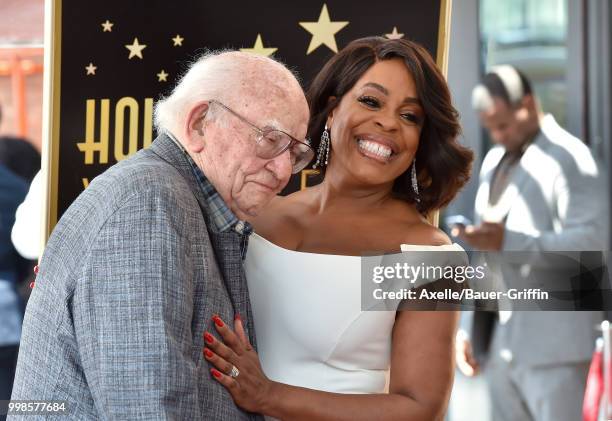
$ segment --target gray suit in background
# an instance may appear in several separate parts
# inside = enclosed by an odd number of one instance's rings
[[[241,258],[247,235],[232,229],[220,233],[211,219],[210,210],[190,165],[187,155],[169,137],[162,135],[149,148],[122,162],[95,179],[66,212],[54,231],[43,256],[37,281],[27,308],[17,371],[12,399],[66,401],[69,409],[66,418],[78,420],[107,419],[245,420],[259,418],[239,410],[223,386],[211,378],[208,365],[202,355],[204,331],[215,332],[210,318],[216,313],[226,320],[232,320],[236,311],[245,317],[250,340],[254,341],[251,311]]]
[[[606,250],[607,215],[602,186],[603,179],[587,146],[560,127],[550,114],[541,121],[539,136],[526,149],[510,179],[510,183],[495,206],[491,208],[489,201],[490,186],[496,169],[505,152],[503,147],[493,147],[483,161],[475,209],[477,224],[483,221],[505,221],[503,250],[529,251],[534,253],[543,251]],[[596,326],[602,319],[602,312],[535,312],[515,311],[510,314],[502,312],[499,317],[500,321],[486,322],[492,313],[474,312],[473,342],[476,348],[488,337],[493,336],[485,369],[497,417],[506,420],[579,420],[588,366],[597,336]],[[545,261],[533,265],[508,265],[502,270],[506,287],[523,286],[528,272],[538,280],[537,271],[546,272]]]

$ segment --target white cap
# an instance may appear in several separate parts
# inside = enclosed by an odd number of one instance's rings
[[[508,95],[510,104],[518,104],[524,96],[524,87],[520,76],[517,70],[513,67],[509,65],[499,65],[491,68],[489,72],[498,76]],[[478,111],[485,111],[493,107],[494,102],[490,92],[485,85],[479,84],[472,90],[472,107]]]
[[[496,74],[501,80],[508,93],[511,104],[517,104],[524,97],[524,91],[522,82],[519,74],[515,68],[509,65],[500,65],[492,67],[490,72]]]
[[[478,84],[472,91],[472,106],[474,110],[481,111],[485,111],[490,109],[493,107],[494,103],[493,99],[488,89],[482,84]]]

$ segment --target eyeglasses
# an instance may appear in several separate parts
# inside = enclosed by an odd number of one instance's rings
[[[266,159],[271,159],[280,155],[289,149],[292,168],[292,173],[297,174],[308,165],[314,156],[314,152],[309,144],[308,140],[302,141],[296,139],[283,131],[272,128],[266,128],[262,129],[257,126],[224,104],[216,100],[211,100],[208,102],[216,104],[228,111],[255,130],[258,133],[256,154],[259,158]]]

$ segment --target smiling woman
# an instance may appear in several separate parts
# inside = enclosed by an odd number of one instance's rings
[[[409,168],[414,159],[422,129],[423,112],[417,95],[414,80],[400,58],[377,62],[367,70],[351,90],[347,92],[328,115],[326,126],[330,126],[331,148],[331,165],[344,167],[343,176],[351,176],[366,184],[383,184],[391,182],[400,176]]]
[[[207,332],[204,356],[212,366],[212,376],[227,388],[239,407],[279,419],[356,420],[442,420],[452,385],[454,356],[453,339],[458,315],[452,312],[368,311],[361,306],[361,255],[398,252],[405,242],[411,251],[438,250],[462,250],[425,219],[424,214],[448,203],[469,177],[472,153],[455,141],[460,128],[445,80],[424,48],[408,41],[366,38],[354,41],[330,60],[316,77],[308,93],[311,119],[308,132],[317,152],[316,165],[324,170],[324,179],[319,185],[276,199],[252,221],[256,232],[251,236],[245,266],[257,337],[258,354],[244,339],[241,320],[236,320],[234,333],[224,321],[214,321],[222,342]]]
[[[407,125],[417,126],[412,131],[418,130],[417,149],[414,156],[419,189],[419,210],[423,213],[446,206],[470,177],[472,153],[455,141],[460,131],[457,112],[452,104],[449,90],[444,77],[427,51],[418,44],[405,40],[389,40],[377,37],[370,37],[354,41],[327,63],[316,77],[307,93],[311,114],[308,137],[313,140],[313,148],[317,150],[324,127],[328,122],[330,113],[346,95],[356,94],[356,90],[362,92],[358,100],[368,108],[377,109],[385,105],[390,94],[400,95],[402,86],[411,94],[403,98],[397,112]],[[393,190],[399,196],[414,203],[416,198],[411,175],[412,168],[408,168],[401,176],[397,177]],[[379,76],[382,81],[377,83],[369,76]],[[384,65],[379,70],[375,64]],[[358,81],[362,81],[364,86],[359,86]],[[332,142],[332,152],[336,145]]]

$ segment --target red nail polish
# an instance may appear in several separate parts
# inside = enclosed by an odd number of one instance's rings
[[[242,322],[242,318],[239,313],[236,313],[234,317],[235,322],[236,321],[238,321]]]
[[[224,325],[224,324],[220,317],[216,315],[211,318],[218,327],[223,327]]]
[[[215,369],[213,368],[211,368],[211,372],[214,377],[217,378],[221,378],[221,373]]]
[[[213,337],[210,333],[206,332],[204,334],[204,339],[207,343],[212,344],[214,342],[214,338]]]
[[[33,280],[29,285],[30,289],[33,289],[35,285],[35,283]]]
[[[213,356],[213,352],[206,348],[204,348],[204,353],[207,358],[212,358]]]
[[[34,274],[37,275],[39,271],[39,266],[37,265],[35,265],[33,269]]]

